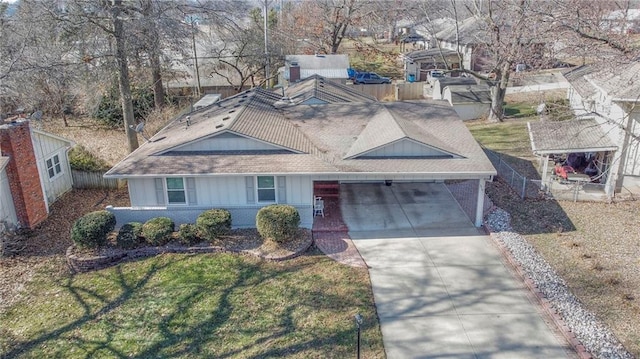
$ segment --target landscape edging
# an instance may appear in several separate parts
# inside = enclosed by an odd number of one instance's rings
[[[225,248],[221,246],[200,246],[194,247],[174,246],[152,247],[145,247],[126,250],[108,255],[98,255],[87,257],[78,256],[74,252],[77,246],[73,245],[69,246],[66,251],[66,260],[70,270],[74,273],[82,273],[102,269],[124,262],[158,255],[167,253],[190,254],[221,253],[230,253],[242,255],[254,256],[265,260],[277,262],[292,259],[304,253],[310,248],[313,243],[312,238],[308,238],[302,246],[291,253],[282,256],[272,255],[265,255],[253,250],[233,250]]]

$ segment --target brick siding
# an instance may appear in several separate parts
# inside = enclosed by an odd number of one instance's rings
[[[15,210],[18,221],[22,227],[32,228],[49,216],[41,184],[28,121],[24,120],[14,122],[0,126],[0,154],[9,157],[9,162],[6,168],[11,193],[13,197]]]

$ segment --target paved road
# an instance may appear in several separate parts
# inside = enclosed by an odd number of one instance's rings
[[[341,209],[354,243],[368,264],[386,352],[389,359],[425,358],[563,358],[575,357],[561,337],[556,336],[540,314],[538,307],[531,302],[524,287],[504,265],[498,251],[486,236],[477,231],[444,185],[435,183],[409,184],[394,183],[391,187],[372,184],[348,184],[341,187]]]

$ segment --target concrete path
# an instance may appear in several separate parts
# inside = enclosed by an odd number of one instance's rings
[[[481,235],[462,211],[444,185],[431,183],[409,184],[394,183],[391,187],[372,184],[343,185],[341,189],[341,209],[353,242],[368,265],[386,353],[389,359],[422,358],[565,358],[574,356],[566,343],[544,320],[540,310],[531,300],[524,286],[503,263],[498,250],[486,235]]]

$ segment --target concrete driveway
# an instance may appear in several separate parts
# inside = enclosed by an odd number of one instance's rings
[[[480,234],[443,184],[429,183],[395,183],[391,186],[372,184],[346,184],[341,187],[341,210],[353,242],[368,265],[386,353],[389,359],[423,358],[565,358],[575,356],[563,339],[544,321],[539,309],[530,299],[524,286],[505,266],[497,249],[486,235]]]

